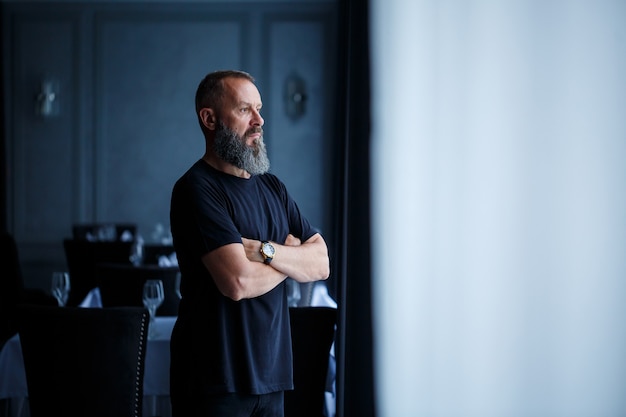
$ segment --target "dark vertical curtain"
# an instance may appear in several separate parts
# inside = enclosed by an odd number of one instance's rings
[[[4,104],[5,100],[4,81],[4,67],[6,63],[4,62],[0,66],[0,170],[0,229],[2,232],[7,231],[7,191],[6,187],[8,171],[6,163],[6,157],[7,139],[5,135],[6,130],[4,117],[5,113]],[[4,49],[5,41],[4,43],[5,27],[0,32],[0,53],[4,60],[9,56],[9,51]],[[5,23],[4,8],[4,4],[0,4],[0,22]]]
[[[342,153],[343,173],[341,206],[342,224],[339,297],[340,303],[340,330],[338,340],[337,417],[367,417],[375,415],[375,405],[373,377],[370,245],[370,190],[370,97],[368,0],[344,0],[341,4],[341,15],[340,30],[343,42],[339,52],[342,65],[338,84],[346,87],[342,90],[344,107],[340,118],[343,122],[341,136],[344,140]]]

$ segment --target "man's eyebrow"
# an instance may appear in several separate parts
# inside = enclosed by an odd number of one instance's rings
[[[245,101],[240,101],[239,104],[239,106],[246,107],[257,107],[253,103]],[[262,106],[262,102],[258,103],[258,107],[263,107]]]

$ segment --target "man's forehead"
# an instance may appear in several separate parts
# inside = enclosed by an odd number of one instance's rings
[[[246,79],[232,78],[224,79],[226,95],[232,100],[237,103],[243,103],[252,105],[261,103],[261,99],[260,94],[254,83]]]

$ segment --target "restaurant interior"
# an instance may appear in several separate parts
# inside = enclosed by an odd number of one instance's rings
[[[335,350],[340,251],[336,244],[340,231],[342,152],[340,113],[345,92],[337,88],[343,65],[338,39],[346,5],[338,1],[289,2],[171,1],[2,1],[2,165],[2,225],[6,235],[7,261],[14,265],[7,290],[2,291],[3,318],[0,389],[1,415],[26,417],[40,413],[41,394],[31,394],[31,370],[14,323],[5,324],[6,312],[22,305],[61,306],[65,309],[144,307],[146,286],[154,280],[162,285],[162,299],[149,320],[156,333],[136,342],[148,347],[142,361],[142,397],[122,404],[147,416],[169,416],[169,337],[178,310],[180,274],[169,228],[169,201],[174,181],[202,154],[204,145],[192,102],[199,79],[212,70],[227,68],[243,69],[253,75],[262,95],[265,136],[272,172],[284,180],[303,213],[324,233],[336,272],[320,285],[288,283],[293,320],[314,333],[293,330],[294,344],[304,351],[293,355],[299,370],[294,376],[302,388],[286,397],[287,414],[304,416],[303,411],[336,415]],[[83,352],[71,351],[75,361],[88,360]],[[306,313],[312,306],[319,317],[313,320]],[[101,379],[100,390],[107,394],[105,379]],[[50,374],[67,372],[58,369],[46,368]],[[92,358],[106,353],[93,349]],[[99,401],[85,394],[84,401]]]
[[[282,178],[302,211],[322,231],[329,248],[331,275],[322,285],[289,285],[297,386],[287,401],[288,416],[347,417],[501,417],[626,416],[626,279],[626,47],[626,3],[622,0],[571,1],[399,0],[105,0],[1,0],[2,37],[0,223],[7,235],[1,251],[11,276],[0,293],[2,311],[15,307],[26,324],[34,312],[21,307],[53,308],[49,321],[34,323],[22,340],[13,328],[4,333],[0,353],[0,417],[28,417],[52,403],[77,405],[75,393],[43,389],[56,374],[104,413],[110,406],[96,395],[104,390],[75,385],[90,362],[89,376],[108,374],[85,354],[107,358],[125,344],[127,355],[116,355],[137,371],[133,376],[114,371],[127,388],[109,391],[121,408],[107,415],[169,416],[169,337],[177,313],[179,273],[169,231],[169,202],[174,181],[204,151],[192,101],[199,79],[212,69],[237,68],[253,73],[262,96],[265,136],[272,172]],[[109,345],[104,332],[92,332],[66,317],[67,329],[57,329],[51,319],[73,310],[99,321],[107,311],[124,311],[127,342]],[[24,366],[55,333],[93,338],[89,349],[59,350],[67,358]],[[159,306],[144,303],[143,290],[156,292]]]

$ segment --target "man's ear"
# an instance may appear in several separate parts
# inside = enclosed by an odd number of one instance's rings
[[[215,130],[216,120],[215,114],[212,108],[202,108],[199,112],[199,116],[201,120],[203,125],[208,129],[211,130]]]

